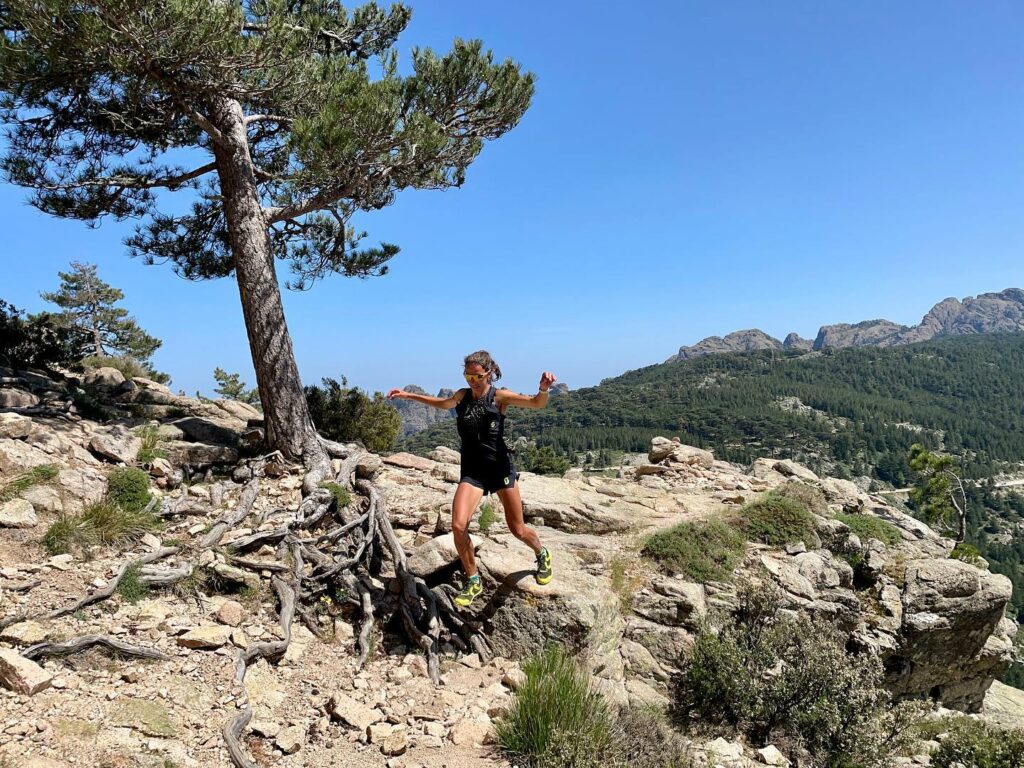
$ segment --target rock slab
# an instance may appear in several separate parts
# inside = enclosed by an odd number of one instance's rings
[[[0,649],[0,684],[9,689],[22,694],[33,695],[49,687],[52,681],[52,676],[45,670],[33,661],[22,656],[14,650],[8,649]]]

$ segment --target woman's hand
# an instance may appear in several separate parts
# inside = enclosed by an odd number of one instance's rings
[[[403,390],[399,389],[391,389],[387,395],[388,399],[407,399],[408,393]]]
[[[553,373],[546,371],[541,374],[539,387],[540,391],[545,392],[556,382],[557,378]]]

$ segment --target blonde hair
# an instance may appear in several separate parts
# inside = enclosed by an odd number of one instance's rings
[[[501,378],[502,373],[500,368],[487,350],[480,350],[467,355],[464,359],[464,366],[468,366],[472,364],[477,364],[483,367],[490,374],[490,381],[495,381]]]

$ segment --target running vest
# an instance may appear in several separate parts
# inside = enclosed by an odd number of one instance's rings
[[[494,402],[496,388],[492,385],[485,394],[474,401],[471,390],[466,389],[463,397],[456,407],[457,428],[462,444],[462,454],[464,458],[475,459],[492,459],[508,456],[508,450],[504,440],[504,429],[505,417]]]

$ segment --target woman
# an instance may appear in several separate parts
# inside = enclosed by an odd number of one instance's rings
[[[541,543],[535,531],[524,523],[522,501],[516,481],[517,476],[504,439],[505,410],[511,406],[542,408],[547,405],[549,388],[557,379],[551,372],[543,372],[538,393],[532,397],[493,387],[493,382],[501,377],[501,370],[487,351],[480,350],[464,358],[464,376],[470,387],[461,389],[448,398],[434,397],[393,389],[387,396],[392,399],[408,399],[441,409],[456,409],[458,432],[462,441],[460,481],[455,494],[452,511],[454,540],[468,582],[455,601],[458,606],[468,607],[483,590],[468,529],[470,519],[484,493],[496,492],[502,504],[510,532],[533,549],[536,556],[535,578],[538,584],[548,584],[552,577],[551,555]]]

